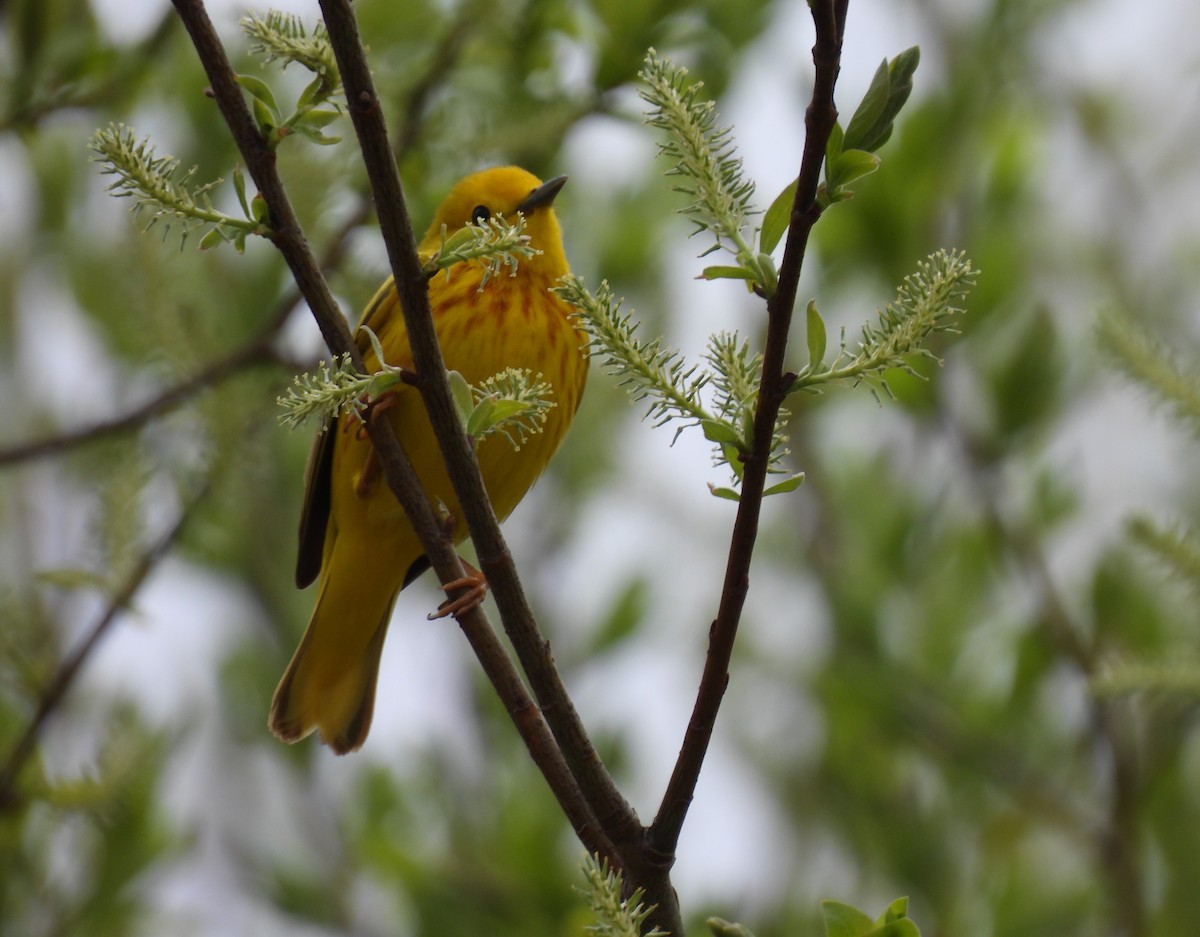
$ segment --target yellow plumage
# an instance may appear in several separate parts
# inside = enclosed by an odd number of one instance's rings
[[[301,524],[297,582],[301,587],[318,578],[316,604],[308,628],[276,691],[269,718],[270,729],[284,741],[295,742],[315,730],[339,754],[358,749],[366,738],[371,720],[379,662],[390,613],[398,592],[428,566],[421,546],[383,478],[363,477],[372,445],[343,417],[317,438],[309,464]],[[526,232],[540,254],[519,264],[515,276],[493,276],[481,291],[482,264],[458,264],[429,281],[430,306],[446,365],[474,385],[508,368],[528,368],[552,386],[554,402],[542,431],[526,440],[519,451],[498,434],[484,439],[477,450],[481,472],[498,518],[506,518],[545,468],[571,423],[585,385],[587,364],[582,335],[572,324],[567,306],[548,290],[568,270],[559,227],[551,203],[565,179],[544,183],[518,167],[503,167],[476,173],[458,183],[440,206],[419,248],[424,256],[438,250],[443,225],[448,235],[483,217],[526,215]],[[457,521],[455,541],[468,534],[419,395],[414,388],[401,388],[387,413],[433,504],[444,503]],[[413,369],[411,351],[394,284],[389,277],[368,306],[361,321],[378,335],[387,363]],[[360,335],[369,370],[379,368]]]

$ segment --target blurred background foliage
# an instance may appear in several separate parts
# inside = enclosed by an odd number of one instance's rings
[[[924,255],[943,245],[963,248],[982,272],[958,337],[944,338],[928,382],[896,375],[893,401],[842,392],[795,401],[791,449],[805,488],[769,501],[741,644],[717,738],[681,848],[677,882],[686,913],[744,920],[762,937],[819,933],[819,897],[876,908],[903,893],[925,935],[1186,935],[1200,931],[1197,680],[1157,688],[1153,668],[1169,664],[1195,675],[1198,585],[1129,538],[1125,524],[1135,513],[1196,529],[1195,428],[1171,419],[1100,356],[1094,329],[1101,311],[1128,315],[1196,371],[1200,228],[1184,208],[1197,190],[1196,56],[1156,90],[1134,80],[1138,25],[1197,20],[1184,3],[1154,3],[1115,20],[1089,0],[852,2],[842,83],[863,89],[877,60],[919,42],[923,63],[880,170],[818,224],[801,291],[851,335]],[[118,416],[226,357],[230,366],[178,405],[119,435],[4,467],[0,492],[0,759],[24,730],[60,662],[206,479],[183,535],[85,666],[0,809],[0,933],[17,935],[224,934],[578,934],[587,921],[577,896],[579,848],[451,628],[424,623],[433,588],[401,601],[384,667],[380,725],[363,753],[340,761],[311,743],[285,749],[264,728],[269,696],[312,601],[290,584],[306,435],[278,427],[273,399],[322,346],[269,244],[201,253],[130,220],[86,158],[92,130],[122,120],[206,179],[229,175],[236,158],[190,45],[167,5],[11,0],[0,7],[0,378],[4,448]],[[801,2],[464,1],[356,2],[385,101],[414,218],[424,219],[457,176],[494,161],[574,176],[560,203],[570,257],[592,284],[607,276],[646,324],[689,350],[709,326],[753,332],[762,306],[728,284],[689,286],[697,268],[631,84],[648,45],[689,65],[736,126],[774,126],[773,134],[737,133],[764,207],[796,172],[812,35]],[[509,528],[525,581],[607,760],[648,820],[682,733],[715,603],[730,513],[707,496],[704,447],[659,438],[597,372],[566,448]],[[360,309],[386,270],[350,141],[330,148],[285,144],[279,157],[292,197],[346,310]],[[296,94],[304,78],[247,59],[234,4],[220,4],[218,23],[240,67]],[[1095,16],[1117,50],[1089,60],[1077,44]],[[1128,664],[1152,677],[1110,687]]]

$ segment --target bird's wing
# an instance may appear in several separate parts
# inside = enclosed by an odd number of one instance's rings
[[[326,531],[331,507],[331,475],[334,445],[338,431],[338,421],[330,419],[314,440],[309,456],[305,474],[305,483],[299,527],[299,545],[295,577],[298,588],[305,588],[316,579],[321,569]]]

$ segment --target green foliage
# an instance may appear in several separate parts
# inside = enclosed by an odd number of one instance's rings
[[[297,15],[270,11],[264,18],[253,13],[241,20],[242,31],[252,40],[250,52],[263,57],[264,64],[280,61],[283,68],[295,62],[315,75],[299,95],[293,112],[285,118],[280,110],[270,86],[259,78],[240,74],[237,80],[250,96],[253,113],[269,146],[274,147],[295,132],[320,145],[335,145],[342,138],[325,135],[324,128],[342,116],[340,106],[335,100],[332,107],[321,107],[342,92],[341,82],[333,52],[323,23],[318,23],[310,32]]]
[[[388,375],[389,386],[380,386],[382,382],[373,375],[361,375],[347,355],[328,361],[319,361],[316,371],[297,374],[287,392],[276,400],[282,412],[279,416],[280,423],[291,429],[297,429],[311,420],[322,424],[335,419],[346,413],[357,412],[363,399],[373,390],[380,392],[399,382],[399,375]]]
[[[1200,590],[1200,536],[1178,522],[1165,526],[1145,517],[1134,517],[1127,523],[1127,529],[1131,537],[1174,574],[1189,582],[1193,588]]]
[[[583,865],[583,872],[588,886],[580,891],[596,919],[595,923],[587,926],[585,932],[602,937],[668,937],[667,933],[654,926],[645,931],[643,928],[654,908],[641,905],[642,893],[640,889],[625,898],[623,881],[619,873],[609,868],[607,862],[589,854]]]
[[[887,371],[900,370],[917,376],[910,359],[917,356],[938,360],[923,344],[929,336],[939,332],[957,331],[949,318],[964,312],[960,306],[977,273],[963,253],[939,251],[918,265],[918,270],[906,277],[898,289],[896,299],[879,311],[877,324],[868,323],[863,326],[857,350],[853,355],[847,351],[844,339],[838,354],[828,367],[824,367],[825,327],[814,305],[808,307],[809,364],[798,373],[791,387],[791,392],[811,391],[823,385],[868,383],[872,388],[888,392]]]
[[[827,144],[825,159],[825,178],[818,192],[819,203],[825,207],[852,197],[853,193],[848,187],[851,183],[877,170],[881,162],[876,153],[891,137],[896,118],[911,94],[914,74],[919,60],[919,49],[913,46],[890,61],[880,64],[865,95],[844,131],[840,123],[836,124]]]
[[[380,364],[379,370],[371,374],[360,374],[347,356],[318,364],[316,372],[298,374],[286,393],[276,400],[282,411],[278,419],[284,425],[294,430],[312,419],[325,425],[345,414],[354,413],[365,419],[371,408],[378,405],[383,395],[398,392],[404,380],[404,368],[387,363],[377,337],[368,327],[362,326]],[[478,386],[469,385],[457,371],[450,372],[451,386],[465,431],[478,442],[495,433],[505,436],[517,450],[529,437],[541,431],[550,408],[555,406],[550,385],[526,369],[509,369],[486,379]]]
[[[705,922],[715,937],[754,937],[753,933],[742,924],[732,923],[720,918],[710,918]]]
[[[676,435],[690,425],[699,425],[714,448],[714,461],[729,468],[739,485],[743,476],[745,458],[753,449],[753,425],[761,376],[761,359],[733,332],[712,336],[706,356],[710,369],[687,364],[677,351],[637,339],[631,313],[623,315],[606,282],[592,295],[578,277],[570,276],[555,291],[577,310],[607,368],[626,385],[634,401],[650,400],[647,416],[659,426],[676,419]],[[715,124],[715,103],[698,99],[702,83],[689,81],[687,71],[650,50],[639,76],[643,83],[642,98],[652,107],[646,122],[667,134],[659,152],[672,163],[668,176],[683,178],[674,188],[694,199],[683,211],[698,227],[713,234],[715,242],[704,254],[723,248],[733,255],[738,265],[706,268],[705,279],[741,278],[767,299],[775,293],[777,275],[771,254],[789,220],[795,185],[775,200],[759,233],[763,251],[755,254],[744,233],[755,186],[743,176],[731,131]],[[824,368],[825,328],[814,304],[808,307],[809,364],[796,376],[791,392],[829,383],[862,383],[888,390],[884,372],[898,368],[913,373],[909,359],[917,355],[933,356],[921,343],[932,333],[950,330],[945,318],[956,313],[975,272],[961,252],[939,252],[902,283],[896,300],[879,313],[879,325],[864,325],[857,355],[849,356],[844,345],[833,364]],[[890,136],[892,122],[909,95],[918,52],[913,48],[880,69],[852,125],[855,144],[878,147]],[[769,471],[780,472],[787,441],[781,427],[789,415],[781,409],[769,448]],[[804,482],[802,472],[765,488],[765,495],[792,492]],[[715,496],[736,501],[741,498],[736,488],[709,486]],[[708,384],[713,388],[713,413],[701,402],[700,391]]]
[[[554,289],[557,295],[574,308],[593,340],[592,350],[605,356],[605,367],[629,392],[634,401],[650,401],[646,415],[657,427],[674,420],[682,422],[675,435],[690,425],[716,420],[702,405],[700,392],[712,377],[706,370],[697,374],[698,366],[687,364],[677,350],[662,347],[661,338],[646,342],[637,337],[637,325],[632,318],[632,312],[621,314],[621,300],[615,299],[607,282],[603,280],[595,293],[589,291],[581,278],[568,274]]]
[[[907,916],[908,898],[896,899],[875,921],[855,907],[827,899],[821,903],[824,917],[826,937],[921,937],[918,928]]]
[[[1099,318],[1098,335],[1101,346],[1119,370],[1145,389],[1170,410],[1176,419],[1190,427],[1193,434],[1200,437],[1200,351],[1193,348],[1190,362],[1185,363],[1178,352],[1169,348],[1146,328],[1137,324],[1131,316],[1111,311]]]
[[[553,390],[540,374],[535,375],[527,369],[510,369],[485,379],[478,387],[470,387],[458,372],[451,372],[451,386],[466,433],[478,442],[495,433],[505,436],[517,451],[530,436],[541,432],[550,409],[558,404],[552,399]]]
[[[706,369],[686,362],[677,350],[664,347],[661,339],[641,341],[631,313],[621,313],[621,301],[615,299],[605,280],[593,295],[578,276],[568,274],[553,290],[576,310],[579,320],[592,338],[592,352],[602,357],[605,369],[626,387],[632,400],[650,402],[646,415],[656,427],[676,422],[675,436],[690,426],[699,426],[708,440],[714,443],[714,463],[728,467],[739,482],[742,476],[742,456],[750,451],[761,361],[735,333],[721,333],[710,340]],[[782,472],[778,464],[786,454],[786,437],[778,428],[770,449],[771,471]],[[770,487],[769,493],[782,493],[796,489],[804,477],[797,475]],[[734,489],[710,486],[714,496],[735,500],[740,496]],[[713,390],[713,410],[702,401],[701,391],[709,385]],[[787,417],[783,412],[778,425]]]
[[[774,292],[775,268],[769,257],[759,257],[749,246],[743,234],[751,208],[755,185],[744,177],[730,129],[716,125],[715,102],[698,98],[703,82],[689,82],[687,70],[659,56],[652,47],[639,74],[644,86],[640,93],[651,108],[646,123],[667,132],[659,151],[673,164],[667,175],[683,179],[673,188],[694,200],[682,210],[697,226],[696,233],[710,231],[716,242],[701,255],[725,248],[737,260],[737,267],[708,267],[705,272],[707,279],[736,278],[750,280],[768,295]]]
[[[248,234],[270,235],[265,216],[257,202],[254,208],[245,202],[243,185],[236,184],[246,218],[240,219],[216,210],[211,203],[210,193],[222,180],[195,186],[191,181],[197,166],[179,174],[180,159],[172,156],[157,156],[149,139],[138,140],[132,130],[121,123],[96,131],[89,145],[103,167],[102,174],[118,177],[109,186],[109,191],[117,197],[133,197],[133,214],[149,214],[146,230],[161,222],[164,241],[173,223],[182,226],[181,248],[191,229],[198,225],[208,226],[209,230],[201,240],[202,249],[224,240],[232,242],[242,252]]]
[[[261,56],[264,65],[279,61],[285,69],[289,64],[296,63],[313,73],[319,85],[315,89],[310,86],[302,96],[302,103],[316,102],[333,96],[341,92],[341,82],[335,58],[324,23],[318,22],[310,31],[304,24],[303,20],[295,14],[271,10],[264,17],[252,12],[242,19],[240,24],[245,35],[251,39],[250,54]]]
[[[350,412],[364,413],[383,394],[395,391],[403,379],[403,368],[387,363],[378,337],[366,326],[359,326],[369,341],[380,369],[370,375],[358,373],[348,357],[319,363],[315,373],[299,373],[286,393],[278,398],[281,424],[294,429],[313,419],[324,424]],[[488,378],[479,387],[470,387],[455,371],[450,374],[464,428],[478,441],[496,432],[505,435],[517,450],[529,435],[539,432],[552,405],[549,384],[526,370],[511,369]],[[504,269],[515,272],[519,260],[533,256],[522,215],[511,223],[500,217],[469,225],[449,237],[443,227],[440,250],[424,262],[426,275],[431,277],[459,263],[480,263],[486,267],[479,289],[485,289],[490,279]]]
[[[1132,476],[1124,414],[1147,397],[1184,438],[1189,433],[1198,238],[1169,195],[1195,188],[1195,128],[1168,121],[1111,56],[1102,87],[1087,68],[1049,67],[1045,41],[1067,11],[1085,23],[1094,3],[988,2],[960,16],[917,5],[906,26],[937,59],[940,80],[919,85],[887,141],[886,162],[862,187],[848,177],[873,165],[853,118],[826,154],[824,192],[855,193],[814,227],[796,325],[791,368],[827,371],[841,334],[858,338],[861,309],[943,244],[961,244],[983,271],[951,353],[934,332],[923,347],[948,360],[950,381],[881,371],[896,401],[881,410],[865,395],[794,395],[786,434],[806,477],[804,492],[765,511],[748,607],[717,736],[770,804],[792,889],[766,898],[733,873],[723,896],[745,887],[757,937],[821,934],[831,856],[846,890],[906,894],[926,933],[1190,935],[1200,930],[1195,868],[1195,552],[1194,447]],[[141,525],[171,509],[186,473],[209,463],[226,466],[168,572],[237,598],[232,620],[203,622],[230,629],[218,674],[165,674],[185,697],[186,718],[131,711],[103,681],[75,688],[0,816],[0,931],[32,936],[221,929],[201,907],[163,921],[162,896],[199,861],[219,862],[263,932],[573,934],[592,922],[571,890],[577,849],[490,694],[464,678],[461,720],[342,761],[272,742],[262,724],[271,688],[312,603],[290,583],[306,438],[275,426],[273,401],[316,356],[314,333],[293,313],[287,333],[235,379],[221,378],[128,432],[0,475],[0,742],[5,753],[86,619],[79,611],[139,549]],[[168,113],[176,181],[226,177],[237,223],[257,217],[202,72],[169,4],[139,35],[118,35],[81,0],[11,0],[5,6],[0,98],[10,231],[0,263],[0,368],[6,393],[5,446],[122,414],[241,346],[278,315],[286,273],[267,244],[181,256],[113,219],[81,154],[91,129]],[[687,65],[732,124],[740,123],[724,88],[768,71],[784,81],[755,105],[782,108],[808,83],[807,36],[787,36],[788,53],[771,60],[754,38],[785,23],[767,2],[438,3],[356,0],[415,218],[427,218],[451,181],[484,163],[509,162],[575,176],[559,207],[574,268],[639,308],[643,335],[692,334],[663,283],[670,197],[648,172],[608,188],[591,133],[622,120],[649,45]],[[532,532],[514,549],[538,609],[570,607],[569,622],[545,621],[569,681],[600,688],[627,675],[620,662],[702,654],[705,620],[668,621],[698,571],[691,555],[645,554],[611,515],[665,510],[641,463],[623,472],[625,398],[593,377],[578,421],[536,496]],[[360,225],[346,242],[340,228],[363,215],[363,183],[343,145],[279,147],[279,161],[307,236],[329,259],[336,294],[360,307],[386,274]],[[598,741],[605,761],[637,787],[658,771],[638,722],[607,721]],[[141,651],[191,625],[157,593],[116,626]],[[380,683],[415,684],[422,616],[405,610],[403,598]],[[306,87],[289,73],[246,91],[269,126],[284,126]],[[777,250],[791,216],[791,188],[743,228],[755,255]],[[751,365],[760,329],[752,296],[729,308],[730,356]],[[671,517],[682,538],[715,545],[725,532],[682,510]],[[180,781],[215,793],[205,803],[221,835],[194,827],[196,804],[181,804]],[[616,576],[586,548],[600,542],[629,550],[637,568]],[[1088,340],[1098,296],[1124,334]],[[565,566],[585,555],[590,593],[578,601]],[[231,54],[243,75],[261,71],[232,33]],[[703,410],[718,416],[712,376],[699,392]],[[1070,648],[1070,635],[1097,663],[1090,675]],[[722,258],[714,274],[745,277],[736,259]],[[725,899],[705,913],[750,917]],[[1081,442],[1101,413],[1102,446]],[[1155,185],[1131,191],[1128,166]],[[707,897],[680,883],[685,906]],[[715,808],[702,788],[693,809]]]
[[[525,232],[525,219],[519,212],[513,223],[500,216],[468,225],[448,237],[443,226],[439,250],[425,262],[424,269],[429,277],[440,271],[447,271],[456,263],[480,262],[486,266],[480,289],[484,289],[491,278],[506,270],[514,274],[520,261],[541,252],[531,247],[529,237]]]
[[[5,875],[0,887],[0,919],[6,931],[34,937],[63,933],[97,935],[134,933],[143,914],[137,883],[150,870],[169,861],[178,844],[162,816],[155,789],[163,765],[164,741],[151,735],[128,708],[120,708],[105,720],[108,742],[95,759],[90,775],[76,779],[39,776],[31,784],[32,804],[6,804],[6,814],[0,822],[0,852],[5,856]],[[52,852],[44,847],[47,839],[72,844],[74,862],[82,874],[74,880],[65,880]]]

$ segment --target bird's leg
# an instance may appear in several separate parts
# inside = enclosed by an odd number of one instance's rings
[[[456,617],[479,606],[486,596],[488,589],[488,582],[482,573],[460,557],[460,561],[466,571],[466,575],[443,585],[442,590],[449,592],[459,589],[467,590],[461,595],[440,604],[436,612],[429,613],[428,619],[433,620],[450,616]]]
[[[368,438],[368,447],[363,466],[355,481],[355,493],[360,498],[365,498],[369,495],[380,472],[381,466],[377,450],[369,441],[366,430],[368,423],[372,425],[383,414],[395,405],[397,390],[389,389],[380,394],[372,400],[364,401],[362,409],[354,412],[359,421],[355,431],[358,439]],[[353,424],[347,423],[347,427]]]

